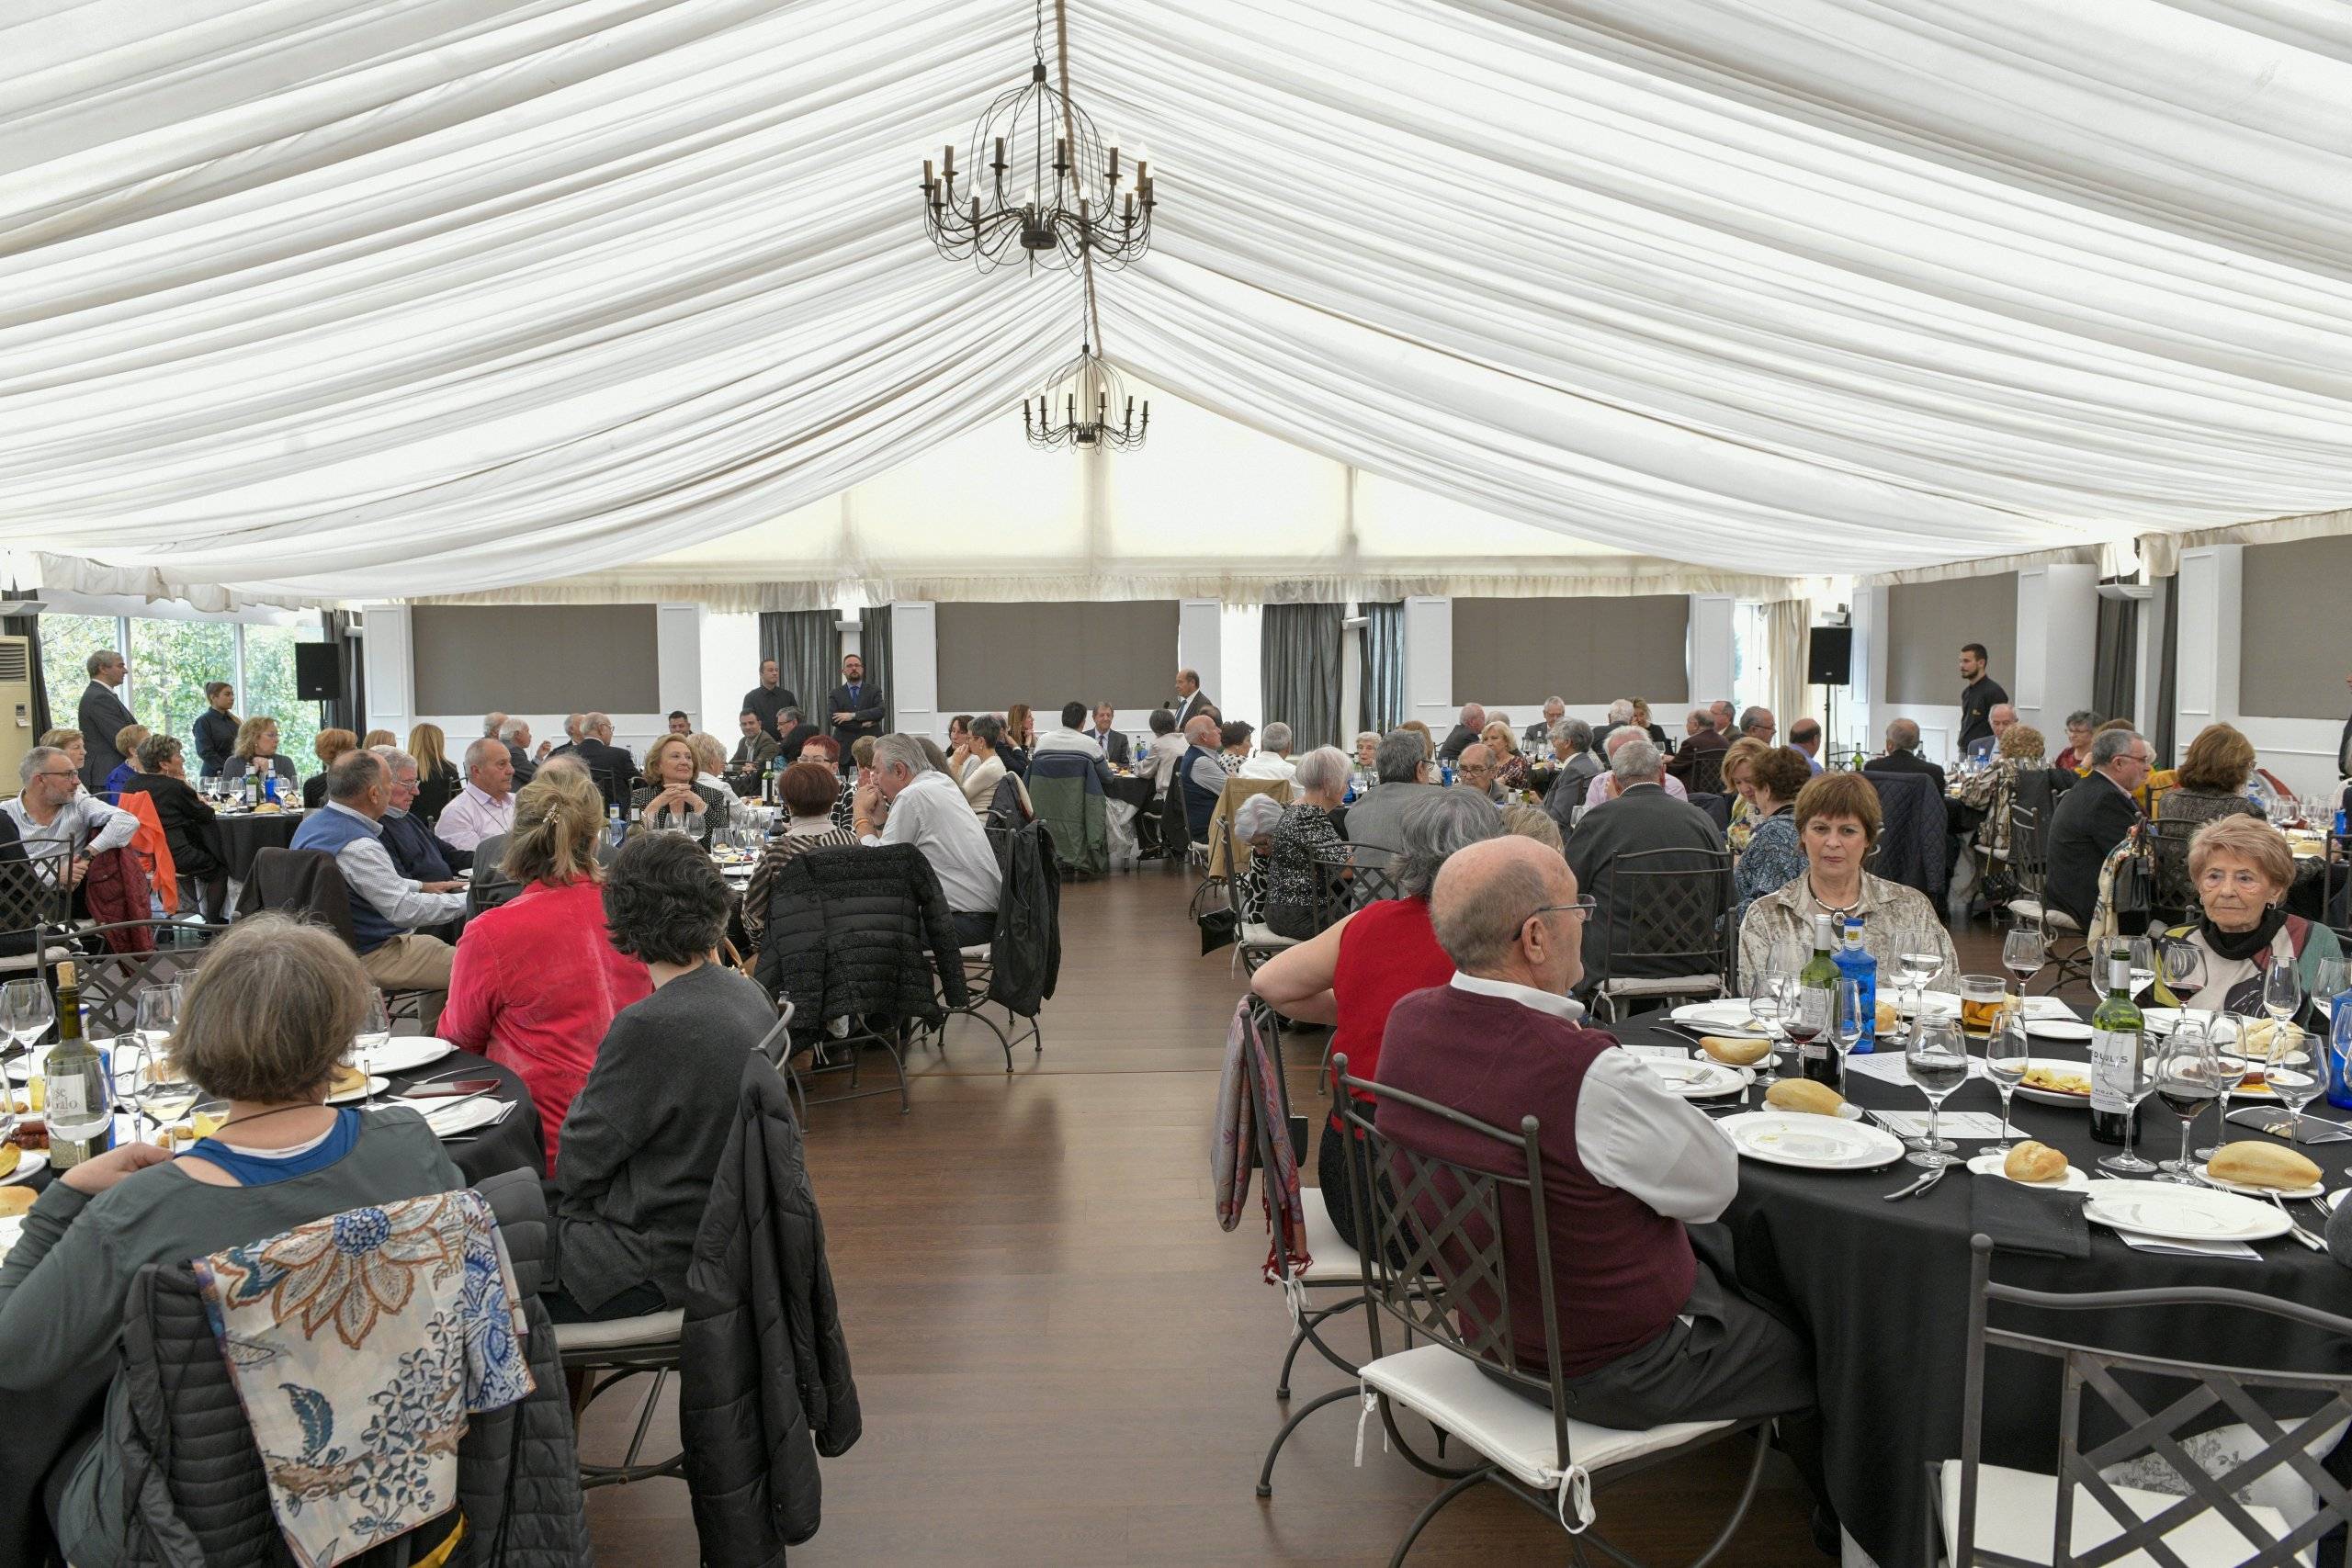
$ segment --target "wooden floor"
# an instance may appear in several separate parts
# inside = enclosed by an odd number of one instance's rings
[[[808,1144],[865,1419],[863,1441],[824,1467],[824,1528],[792,1561],[803,1564],[1378,1564],[1439,1484],[1382,1450],[1375,1420],[1362,1469],[1351,1465],[1356,1413],[1346,1401],[1314,1414],[1284,1450],[1268,1502],[1253,1495],[1262,1453],[1285,1415],[1272,1388],[1289,1329],[1280,1295],[1257,1277],[1267,1243],[1261,1221],[1221,1233],[1213,1215],[1206,1156],[1226,1027],[1242,987],[1225,953],[1201,958],[1182,878],[1151,869],[1064,889],[1065,960],[1041,1058],[1023,1047],[1009,1078],[994,1039],[967,1021],[951,1029],[948,1057],[918,1056],[910,1115],[890,1097],[813,1111]],[[1601,1497],[1604,1526],[1616,1544],[1660,1566],[1689,1560],[1718,1524],[1742,1477],[1738,1454],[1727,1449],[1656,1472]],[[1450,1506],[1423,1536],[1410,1561],[1432,1568],[1568,1561],[1560,1528],[1489,1487]],[[602,1562],[691,1562],[695,1539],[684,1482],[662,1481],[591,1494],[588,1512]],[[1745,1568],[1818,1568],[1792,1476],[1778,1468],[1724,1562]],[[630,1416],[616,1394],[591,1411],[583,1439],[594,1458],[615,1453]],[[1302,1403],[1341,1381],[1308,1352],[1293,1386]],[[1964,960],[1996,963],[1997,942],[1963,937]],[[1304,1076],[1292,1090],[1302,1104],[1315,1092]]]

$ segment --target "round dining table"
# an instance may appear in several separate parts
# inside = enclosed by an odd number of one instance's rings
[[[217,813],[212,827],[229,878],[240,884],[247,878],[255,856],[265,848],[289,848],[304,814],[299,810],[261,813],[243,811]]]
[[[1926,1523],[1933,1517],[1927,1464],[1960,1456],[1975,1195],[2004,1178],[1954,1168],[1922,1195],[1888,1201],[1885,1197],[1926,1173],[1905,1160],[1867,1171],[1825,1172],[1741,1159],[1738,1195],[1725,1213],[1742,1287],[1789,1317],[1814,1351],[1829,1497],[1845,1529],[1881,1568],[1923,1566]],[[2090,1223],[2086,1259],[1996,1247],[1991,1275],[1996,1282],[2056,1292],[2205,1286],[2287,1299],[2352,1318],[2352,1270],[2284,1235],[2255,1244],[2256,1259],[2135,1250],[2112,1230]],[[2104,1347],[2214,1362],[2352,1374],[2352,1344],[2267,1322],[2250,1338],[2245,1322],[2214,1309],[2168,1309],[2109,1320],[1996,1321],[2046,1333],[2070,1332]],[[1984,1461],[2053,1474],[2057,1464],[2061,1391],[2057,1364],[2044,1358],[1992,1350],[1984,1391]],[[2062,1107],[2030,1100],[2013,1096],[2013,1134],[2064,1151],[2074,1167],[2096,1181],[2098,1157],[2120,1151],[2090,1138],[2087,1104]],[[1924,1111],[1927,1100],[1913,1086],[1848,1073],[1844,1092],[1853,1104],[1869,1111]],[[2179,1121],[2152,1097],[2140,1109],[2137,1143],[2151,1161],[2174,1156]],[[1690,1046],[1693,1039],[1652,1014],[1612,1030],[1627,1045]],[[2352,1142],[2304,1145],[2332,1191],[2346,1185]],[[1945,1101],[1944,1113],[2000,1111],[1990,1081],[1973,1077]],[[2033,1036],[2035,1058],[2086,1062],[2086,1045]],[[2327,1215],[2312,1202],[2289,1205],[2307,1231],[2323,1232]],[[2217,1119],[2210,1108],[2194,1128],[2193,1145],[2213,1142]],[[2276,1142],[2260,1130],[2233,1123],[2230,1138]],[[2093,1399],[2086,1397],[2086,1439],[2098,1440]],[[1962,1160],[1994,1144],[1957,1139]],[[2067,1205],[2064,1194],[2035,1192],[2039,1201]],[[2329,1465],[2343,1476],[2351,1452]],[[2340,1115],[2320,1101],[2312,1114]]]

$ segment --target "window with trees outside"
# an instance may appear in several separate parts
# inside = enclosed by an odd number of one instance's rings
[[[293,652],[296,643],[322,640],[325,632],[314,620],[289,626],[159,618],[47,614],[39,617],[43,671],[53,727],[74,728],[82,692],[87,683],[86,658],[101,648],[121,649],[130,667],[125,700],[140,722],[159,732],[187,738],[205,705],[203,687],[209,681],[227,681],[238,689],[232,711],[241,719],[259,712],[278,718],[281,751],[304,775],[316,770],[312,744],[319,728],[319,704],[297,699]]]

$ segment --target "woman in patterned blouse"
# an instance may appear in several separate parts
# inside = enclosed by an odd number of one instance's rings
[[[1274,829],[1268,867],[1265,908],[1267,924],[1277,935],[1302,939],[1315,935],[1318,903],[1317,855],[1339,850],[1344,844],[1330,815],[1340,807],[1347,781],[1348,761],[1335,747],[1321,747],[1298,761],[1293,783],[1302,798],[1283,814]]]
[[[1861,773],[1831,772],[1815,776],[1797,795],[1793,816],[1798,840],[1805,858],[1805,870],[1778,890],[1759,897],[1747,908],[1739,929],[1739,972],[1744,980],[1781,958],[1800,964],[1812,944],[1814,917],[1826,913],[1837,920],[1855,914],[1862,919],[1862,943],[1887,976],[1905,952],[1934,953],[1941,964],[1930,986],[1956,982],[1960,964],[1950,935],[1930,901],[1918,891],[1863,872],[1863,862],[1883,824],[1878,791]]]
[[[1752,827],[1745,851],[1738,857],[1735,879],[1735,923],[1756,898],[1781,888],[1805,871],[1805,858],[1799,841],[1794,817],[1794,801],[1813,775],[1804,755],[1788,748],[1761,748],[1743,768],[1743,795],[1750,804]]]
[[[774,882],[792,858],[814,849],[854,847],[857,841],[853,830],[837,825],[830,816],[835,797],[835,778],[831,769],[817,761],[803,761],[789,765],[778,777],[777,795],[788,816],[785,824],[769,838],[763,857],[747,885],[740,912],[752,956],[762,941]]]

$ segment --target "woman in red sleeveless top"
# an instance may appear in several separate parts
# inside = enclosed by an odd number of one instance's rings
[[[1455,850],[1502,833],[1499,815],[1490,802],[1468,791],[1450,791],[1415,805],[1402,818],[1403,849],[1391,869],[1403,896],[1369,904],[1267,963],[1252,978],[1252,990],[1283,1016],[1295,1022],[1333,1025],[1332,1056],[1346,1055],[1351,1077],[1376,1080],[1380,1044],[1391,1008],[1407,994],[1450,981],[1454,966],[1433,936],[1427,897],[1440,867]],[[1347,1191],[1339,1122],[1328,1115],[1317,1156],[1318,1179],[1334,1228],[1351,1247],[1360,1246]]]

